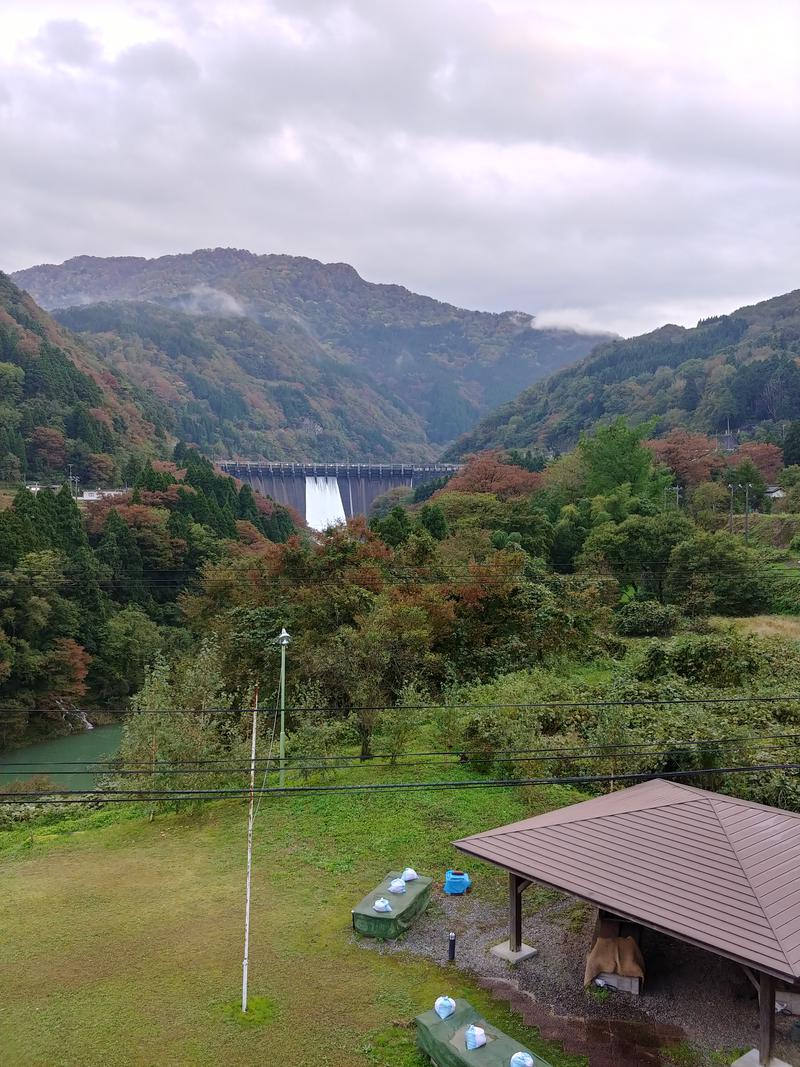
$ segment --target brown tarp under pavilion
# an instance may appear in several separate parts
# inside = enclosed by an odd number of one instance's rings
[[[768,1063],[774,1042],[775,978],[794,984],[800,977],[800,815],[669,781],[654,780],[454,842],[458,850],[509,871],[510,950],[521,948],[521,892],[534,882],[567,892],[607,912],[717,953],[759,973],[761,1036],[760,1063]]]

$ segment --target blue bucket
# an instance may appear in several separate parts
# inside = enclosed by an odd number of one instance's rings
[[[446,873],[444,885],[444,892],[450,895],[458,895],[466,893],[471,885],[471,880],[468,874],[463,871],[449,869]]]

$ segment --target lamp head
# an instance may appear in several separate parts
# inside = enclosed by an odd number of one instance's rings
[[[285,628],[282,628],[281,632],[276,640],[279,644],[283,646],[287,646],[291,639],[291,635],[287,632]]]

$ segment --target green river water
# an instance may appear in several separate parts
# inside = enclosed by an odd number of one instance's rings
[[[123,728],[121,724],[111,724],[40,742],[0,754],[0,783],[26,779],[35,774],[45,774],[56,783],[70,789],[88,789],[95,785],[97,776],[91,762],[113,757],[118,750]]]

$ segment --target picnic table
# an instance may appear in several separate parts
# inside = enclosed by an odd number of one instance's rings
[[[406,883],[406,892],[402,894],[391,893],[389,887],[393,880],[401,877],[401,872],[389,872],[383,881],[371,892],[366,895],[352,910],[352,923],[355,930],[365,935],[383,939],[394,939],[407,930],[418,916],[425,910],[430,900],[433,878],[419,875],[416,879]],[[380,897],[386,898],[392,906],[392,911],[387,913],[376,912],[373,908],[373,903]]]
[[[513,1054],[522,1050],[532,1056],[535,1067],[552,1067],[548,1063],[488,1022],[464,999],[456,999],[456,1011],[444,1021],[431,1009],[416,1018],[417,1047],[431,1058],[436,1067],[464,1067],[468,1065],[484,1067],[507,1067]],[[485,1030],[487,1044],[475,1050],[467,1050],[464,1035],[465,1029],[474,1023]]]

